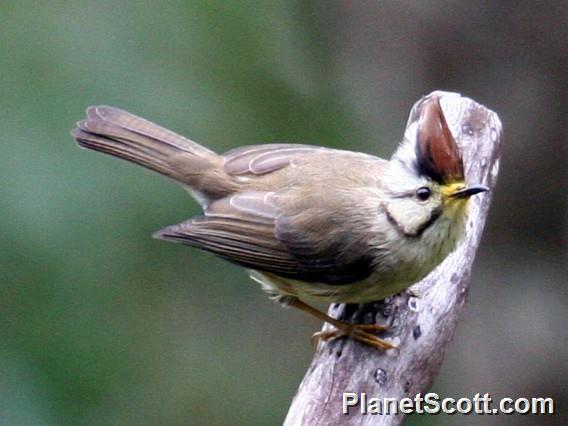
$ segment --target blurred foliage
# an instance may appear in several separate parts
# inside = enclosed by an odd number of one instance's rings
[[[279,424],[311,358],[310,336],[319,323],[270,303],[240,269],[200,252],[150,239],[153,230],[184,220],[199,210],[177,185],[140,169],[77,149],[68,132],[89,104],[108,104],[124,108],[178,131],[221,152],[240,145],[274,141],[297,141],[360,150],[387,156],[394,150],[411,105],[423,94],[437,88],[462,92],[498,111],[504,121],[507,145],[501,178],[466,317],[436,386],[440,393],[453,396],[475,392],[532,396],[551,395],[566,402],[566,376],[565,307],[565,173],[558,168],[558,159],[566,158],[564,127],[567,104],[560,87],[565,86],[566,57],[565,4],[551,1],[543,8],[529,2],[411,3],[315,1],[229,2],[199,0],[159,2],[62,1],[25,1],[0,3],[0,120],[3,152],[0,158],[0,310],[0,425],[119,424]],[[411,423],[432,424],[432,419],[412,417]],[[504,365],[502,351],[515,350]]]

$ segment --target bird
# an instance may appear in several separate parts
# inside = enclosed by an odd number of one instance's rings
[[[185,137],[126,111],[108,106],[87,107],[86,117],[70,132],[79,146],[126,160],[166,176],[181,184],[201,206],[202,213],[184,222],[163,228],[154,234],[155,238],[203,249],[245,268],[252,279],[261,285],[271,298],[283,305],[297,308],[332,325],[334,329],[313,334],[315,341],[347,337],[382,350],[393,349],[394,345],[376,334],[386,329],[380,324],[357,324],[336,319],[313,307],[313,303],[365,303],[379,301],[403,291],[426,276],[452,252],[465,232],[468,201],[473,195],[489,191],[484,185],[467,184],[460,150],[449,128],[438,97],[424,98],[419,107],[416,132],[405,136],[389,160],[363,153],[312,145],[285,143],[252,145],[235,148],[221,155]]]

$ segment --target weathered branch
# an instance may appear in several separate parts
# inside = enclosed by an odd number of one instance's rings
[[[285,421],[285,425],[324,425],[331,424],[354,425],[398,425],[404,421],[404,414],[392,415],[361,415],[359,407],[352,407],[347,415],[342,413],[343,392],[366,393],[369,397],[414,398],[417,393],[425,394],[437,375],[448,345],[452,339],[459,315],[463,307],[470,279],[471,269],[490,205],[490,195],[471,198],[466,235],[455,251],[437,268],[423,280],[406,292],[383,301],[364,305],[332,305],[328,313],[335,317],[356,322],[375,322],[389,326],[389,331],[382,336],[395,344],[400,349],[383,352],[350,339],[341,339],[319,344],[311,365],[298,390]],[[430,94],[416,103],[411,111],[406,130],[408,137],[415,135],[419,104],[431,96],[438,96],[448,124],[462,152],[468,182],[485,184],[493,190],[497,177],[501,147],[501,124],[497,115],[483,106],[458,94],[438,91]]]

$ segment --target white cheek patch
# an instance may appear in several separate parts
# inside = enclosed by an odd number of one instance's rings
[[[431,225],[437,220],[441,213],[441,209],[427,205],[421,206],[412,199],[400,199],[387,204],[386,209],[387,216],[390,222],[396,226],[406,237],[418,237]]]

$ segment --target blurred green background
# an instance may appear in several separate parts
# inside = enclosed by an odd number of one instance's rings
[[[566,256],[566,90],[567,59],[566,2],[522,2],[234,1],[111,2],[65,1],[24,1],[0,3],[0,126],[2,130],[0,169],[0,425],[118,424],[123,425],[280,424],[311,359],[310,335],[321,325],[301,313],[283,309],[273,303],[237,268],[203,252],[151,239],[151,232],[195,215],[200,210],[179,186],[143,169],[77,148],[68,133],[90,104],[107,104],[133,111],[221,152],[241,145],[277,141],[305,142],[365,151],[389,157],[401,137],[409,109],[418,98],[435,89],[458,91],[498,111],[504,124],[506,145],[498,188],[474,272],[468,304],[435,388],[443,396],[459,397],[488,392],[493,396],[551,396],[564,408],[568,399]],[[467,418],[468,424],[546,424],[563,419],[562,414],[552,417]],[[460,417],[412,418],[412,424],[463,424]]]

